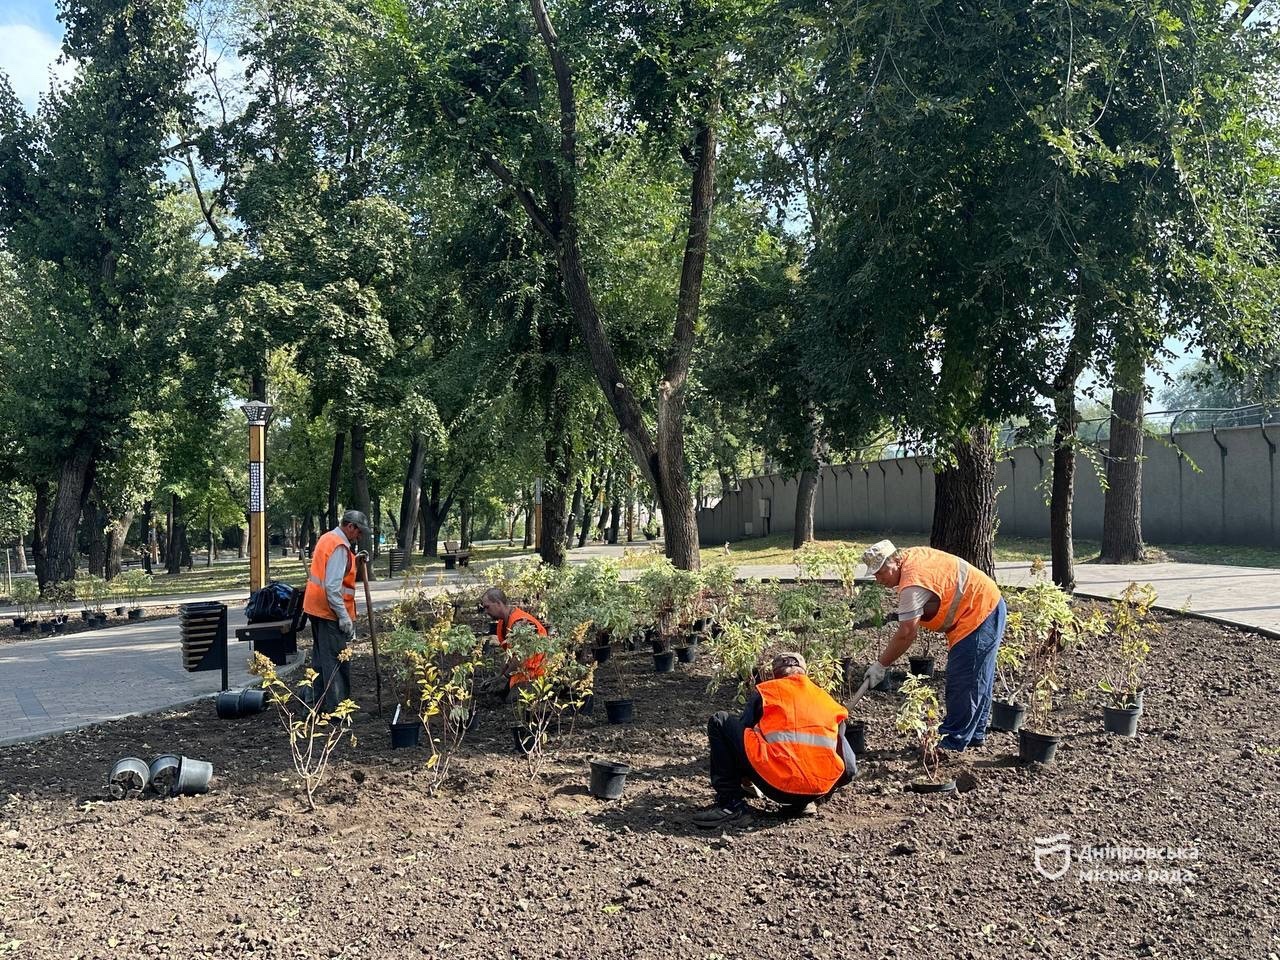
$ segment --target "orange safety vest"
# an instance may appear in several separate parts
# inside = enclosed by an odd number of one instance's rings
[[[899,590],[909,586],[922,586],[939,597],[938,610],[932,619],[920,621],[923,628],[946,634],[948,649],[975,631],[997,607],[1001,599],[1001,593],[995,581],[959,557],[928,547],[904,548]]]
[[[827,793],[844,773],[844,761],[838,745],[838,724],[848,718],[848,711],[805,675],[798,674],[760,683],[757,687],[763,701],[763,710],[759,723],[745,731],[744,744],[746,755],[754,770],[775,789],[791,794],[817,796]]]
[[[343,537],[335,531],[328,531],[319,538],[314,553],[304,597],[304,612],[314,618],[336,621],[338,618],[331,608],[324,587],[324,578],[329,560],[336,549],[347,551],[347,567],[343,577],[341,590],[344,604],[349,617],[354,622],[356,615],[355,593],[356,563],[354,555]]]
[[[527,622],[532,624],[539,635],[546,636],[547,631],[544,625],[533,615],[517,607],[513,609],[509,617],[497,623],[497,641],[504,650],[511,648],[506,639],[507,631],[520,622]],[[513,673],[509,679],[509,687],[541,677],[545,673],[544,665],[547,656],[543,653],[535,653],[523,662],[523,670]]]

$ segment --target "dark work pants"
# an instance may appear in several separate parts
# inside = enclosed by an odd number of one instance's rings
[[[784,806],[800,806],[819,799],[824,799],[851,781],[856,773],[856,758],[845,736],[845,725],[840,723],[837,740],[844,763],[844,773],[834,786],[824,794],[797,795],[778,790],[764,780],[751,765],[745,751],[744,738],[746,725],[743,719],[721,710],[708,720],[708,733],[710,753],[710,780],[718,802],[726,806],[744,798],[742,782],[746,778],[758,787],[764,795]]]
[[[312,665],[319,675],[315,688],[318,696],[328,686],[324,707],[327,712],[332,712],[340,702],[350,697],[351,688],[348,662],[338,662],[338,653],[347,647],[348,638],[340,629],[337,621],[312,616],[313,646]]]

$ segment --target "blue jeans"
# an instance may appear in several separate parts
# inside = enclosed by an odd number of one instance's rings
[[[1005,631],[1007,610],[1002,598],[998,605],[979,627],[950,648],[947,661],[945,689],[946,715],[940,727],[941,748],[958,752],[984,740],[992,701],[996,656]]]

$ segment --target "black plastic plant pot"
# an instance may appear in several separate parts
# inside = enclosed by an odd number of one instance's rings
[[[708,618],[698,618],[693,624],[692,629],[696,632],[702,632],[708,626]]]
[[[697,660],[699,652],[699,646],[696,644],[692,644],[682,647],[677,647],[674,651],[680,663],[691,664]]]
[[[1022,762],[1046,764],[1053,762],[1061,737],[1039,734],[1023,728],[1019,730],[1019,757]]]
[[[912,792],[923,794],[949,794],[956,791],[956,781],[952,779],[940,782],[916,781],[908,784],[907,789]]]
[[[1139,721],[1142,711],[1139,707],[1125,707],[1103,706],[1103,725],[1105,730],[1110,733],[1126,737],[1136,737]]]
[[[872,688],[877,692],[896,693],[907,679],[907,672],[899,670],[891,670],[886,672],[884,677],[879,684]]]
[[[39,631],[42,633],[49,633],[53,631],[54,624],[50,621],[41,621],[39,624]]]
[[[182,756],[179,763],[171,791],[172,796],[202,794],[209,791],[213,773],[213,766],[209,762]]]
[[[152,790],[159,794],[167,794],[171,791],[181,759],[179,755],[167,754],[154,758],[149,766],[149,783]]]
[[[86,622],[92,620],[92,612],[88,610],[81,610],[80,612],[82,620]]]
[[[215,702],[216,715],[222,719],[235,719],[242,716],[241,707],[241,691],[225,691],[218,693]]]
[[[845,732],[846,739],[856,755],[866,754],[866,726],[864,721],[846,721]]]
[[[104,623],[108,620],[108,616],[106,612],[96,612],[94,615],[95,620],[99,623]]]
[[[918,657],[909,657],[909,674],[930,679],[934,676],[935,666],[935,661],[933,657],[920,656]]]
[[[674,672],[675,666],[675,658],[676,654],[672,651],[666,651],[664,652],[655,652],[654,657],[654,668],[656,673],[669,673]]]
[[[246,716],[263,712],[267,706],[267,692],[260,688],[246,688],[239,692],[239,708],[241,716]]]
[[[632,721],[634,712],[634,705],[632,699],[626,699],[605,700],[605,706],[607,719],[610,724],[624,724]]]
[[[36,626],[34,621],[25,621],[18,625],[19,633],[31,633]]]
[[[512,725],[511,731],[515,748],[520,753],[526,755],[530,754],[533,750],[536,734],[532,733],[528,727],[523,725]]]
[[[114,607],[114,613],[118,616],[123,616],[127,614],[127,607],[122,605]]]
[[[66,632],[67,628],[67,623],[64,621],[58,621],[53,624],[53,632],[61,634]]]
[[[139,758],[126,757],[119,760],[113,765],[108,778],[108,791],[113,800],[139,796],[146,787],[149,780],[149,766]]]
[[[583,699],[580,705],[575,708],[575,712],[580,715],[589,716],[593,715],[594,709],[594,694],[587,694]]]
[[[652,638],[649,641],[653,654],[658,654],[664,652],[667,647],[666,641],[660,639]]]
[[[624,794],[626,777],[632,771],[628,765],[612,761],[592,760],[590,764],[590,782],[589,791],[591,795],[603,800],[617,800]]]
[[[1025,704],[996,700],[992,700],[990,726],[992,730],[1008,732],[1018,732],[1021,728],[1024,721],[1027,708]]]
[[[128,620],[140,620],[144,613],[144,609],[140,607],[136,608],[133,608],[128,611]]]
[[[20,615],[11,617],[12,624],[15,628],[19,628],[22,626],[26,619],[25,617]]]
[[[724,632],[724,628],[718,623],[713,622],[709,631],[711,637],[716,638],[720,637]]]
[[[422,728],[422,723],[417,719],[409,721],[390,724],[391,749],[403,749],[415,747],[419,745]]]
[[[488,634],[491,636],[496,636],[498,631],[497,630],[498,624],[495,622],[489,624]]]
[[[603,645],[592,647],[592,652],[594,659],[597,664],[603,663],[610,659],[612,649],[610,645],[607,644]]]

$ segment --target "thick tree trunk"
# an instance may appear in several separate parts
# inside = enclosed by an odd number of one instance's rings
[[[441,480],[437,477],[432,477],[428,493],[422,497],[423,537],[423,551],[425,556],[434,557],[439,556],[438,544],[439,532],[445,521],[451,502],[441,503]]]
[[[601,492],[601,478],[598,472],[594,472],[589,494],[584,500],[581,518],[581,524],[578,539],[578,547],[584,547],[590,539],[590,529],[592,520],[594,516],[594,509]]]
[[[995,476],[995,462],[991,431],[988,426],[979,426],[970,431],[969,437],[953,447],[956,464],[935,473],[935,506],[930,541],[932,547],[959,556],[989,575],[994,575],[994,556],[993,545],[996,519],[994,482]]]
[[[367,427],[362,424],[356,424],[351,427],[350,467],[352,480],[353,507],[363,513],[366,518],[372,518],[372,503],[369,486],[369,480],[366,457],[366,445]],[[372,551],[371,535],[361,535],[360,549]]]
[[[46,568],[44,584],[65,582],[75,576],[78,553],[78,525],[93,478],[94,468],[93,451],[86,446],[74,448],[62,464],[59,475],[58,490],[53,500],[48,523]]]
[[[42,590],[48,582],[48,556],[47,551],[50,499],[48,481],[40,481],[34,485],[34,519],[32,535],[32,553],[38,584]]]
[[[526,500],[524,506],[524,533],[522,547],[528,549],[533,546],[534,539],[534,514],[533,493],[530,491],[526,493]]]
[[[572,502],[566,522],[565,541],[567,546],[571,546],[574,534],[573,529],[577,519],[581,515],[583,496],[583,481],[579,478],[576,482]],[[545,503],[544,506],[544,530],[547,529],[545,521]]]
[[[815,540],[814,518],[819,475],[817,466],[813,466],[801,472],[798,481],[793,540],[793,549],[797,549]]]
[[[20,535],[15,545],[15,571],[20,574],[24,574],[28,573],[28,564],[24,540]]]
[[[462,499],[460,503],[460,518],[459,522],[460,534],[460,547],[464,550],[469,550],[471,545],[472,505],[471,499],[469,496]]]
[[[1107,473],[1100,561],[1104,563],[1134,563],[1143,559],[1145,550],[1142,534],[1142,484],[1144,391],[1143,378],[1145,364],[1129,364],[1130,369],[1118,371],[1112,398]]]
[[[241,560],[245,559],[246,555],[248,535],[248,528],[243,524],[237,523],[237,559]]]
[[[154,505],[152,499],[148,499],[143,502],[142,509],[142,524],[140,532],[141,552],[144,572],[152,575],[155,559],[153,551],[155,544],[154,521]]]
[[[412,438],[411,447],[402,496],[399,529],[397,535],[397,544],[400,550],[409,550],[412,545],[412,537],[418,525],[422,477],[425,456],[423,440],[420,433],[415,432]]]
[[[608,543],[615,546],[619,541],[621,517],[621,501],[616,489],[611,500],[609,528],[608,535]]]
[[[1065,591],[1071,592],[1075,587],[1072,521],[1072,508],[1076,468],[1075,433],[1078,418],[1073,396],[1064,394],[1055,398],[1055,423],[1050,504],[1050,535],[1052,581]]]
[[[168,574],[173,575],[180,573],[183,552],[181,541],[185,535],[179,532],[185,530],[185,526],[182,520],[182,504],[180,494],[171,494],[167,525],[168,531],[168,544],[166,552],[166,568]]]
[[[339,517],[339,488],[345,451],[345,445],[346,435],[344,431],[337,431],[335,438],[329,478],[328,507],[326,518],[327,529],[333,529],[338,525]]]
[[[216,557],[216,544],[211,507],[207,509],[206,516],[207,549],[206,568],[211,567]]]
[[[312,512],[308,512],[304,515],[301,539],[307,546],[308,556],[313,553],[317,537],[316,534],[314,518]]]
[[[542,486],[542,501],[540,541],[540,556],[544,563],[560,567],[565,561],[567,543],[569,484],[576,471],[573,442],[566,406],[554,392],[549,392],[547,431],[543,460],[547,466],[547,473]],[[578,481],[576,497],[581,496],[581,480]]]
[[[380,496],[373,496],[371,520],[372,528],[370,550],[372,557],[377,558],[380,554],[380,532],[382,528],[382,508]],[[371,566],[369,572],[370,579],[375,579]]]
[[[106,579],[110,580],[120,575],[123,564],[123,550],[135,513],[130,511],[123,516],[110,523],[107,530],[107,543],[105,567],[105,573]]]

